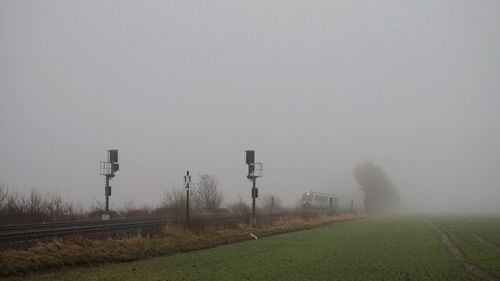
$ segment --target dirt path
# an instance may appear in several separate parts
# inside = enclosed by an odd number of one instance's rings
[[[432,228],[441,234],[441,242],[452,252],[456,259],[466,267],[466,269],[484,280],[493,281],[500,281],[500,277],[491,272],[487,269],[483,268],[469,260],[467,258],[458,246],[452,241],[447,233],[441,229],[431,222],[429,222]]]

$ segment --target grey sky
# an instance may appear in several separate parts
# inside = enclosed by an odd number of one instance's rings
[[[228,201],[250,197],[249,182],[245,179],[244,149],[255,149],[257,161],[264,162],[264,176],[259,182],[261,194],[274,193],[291,203],[309,189],[346,195],[358,188],[352,177],[352,168],[359,162],[371,160],[384,168],[410,206],[422,209],[500,211],[500,179],[500,1],[160,1],[4,1],[0,1],[0,180],[16,191],[35,186],[85,203],[104,199],[104,180],[97,172],[108,148],[120,149],[121,170],[113,181],[112,206],[133,198],[137,203],[156,203],[163,191],[181,182],[187,168],[194,174],[207,173],[216,175]]]

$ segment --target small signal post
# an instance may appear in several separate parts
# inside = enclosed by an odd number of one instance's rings
[[[186,174],[184,177],[184,182],[186,190],[186,225],[190,224],[189,223],[189,190],[191,182],[191,176],[188,169],[188,172],[187,170]]]
[[[108,161],[100,161],[100,174],[105,176],[106,183],[105,186],[105,213],[102,217],[103,220],[110,220],[109,207],[109,196],[111,196],[111,187],[109,184],[110,180],[114,177],[116,172],[119,170],[118,157],[118,150],[114,149],[110,149],[112,150],[107,150],[108,157]]]

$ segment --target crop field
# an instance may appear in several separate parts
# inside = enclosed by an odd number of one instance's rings
[[[450,239],[455,243],[469,261],[499,276],[500,276],[500,217],[496,216],[491,216],[475,217],[471,217],[437,218],[433,219],[434,224],[449,235]]]
[[[313,229],[300,231],[198,251],[134,262],[75,268],[21,277],[13,277],[7,280],[197,280],[481,280],[466,269],[441,242],[440,234],[429,222],[429,218],[405,217],[373,218],[335,223]],[[462,219],[441,219],[431,220],[440,228],[450,232],[453,239],[458,238],[457,242],[467,255],[471,254],[486,265],[496,268],[491,259],[489,263],[473,249],[479,244],[467,244],[474,241],[461,238],[475,230],[493,241],[498,235],[498,225],[495,220],[486,218],[476,224],[474,220]],[[487,253],[493,255],[493,250]]]

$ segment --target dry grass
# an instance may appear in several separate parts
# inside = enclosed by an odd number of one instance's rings
[[[19,275],[42,270],[55,269],[69,266],[130,261],[164,255],[213,247],[230,243],[253,239],[249,234],[253,233],[260,237],[313,227],[330,222],[336,218],[321,216],[306,219],[299,217],[290,217],[284,216],[273,221],[272,226],[253,228],[243,224],[230,226],[222,228],[208,227],[200,227],[188,229],[181,225],[167,225],[161,235],[155,237],[147,238],[136,236],[118,240],[110,238],[102,240],[92,240],[82,237],[75,237],[71,239],[40,243],[26,250],[7,250],[0,253],[0,276]]]

